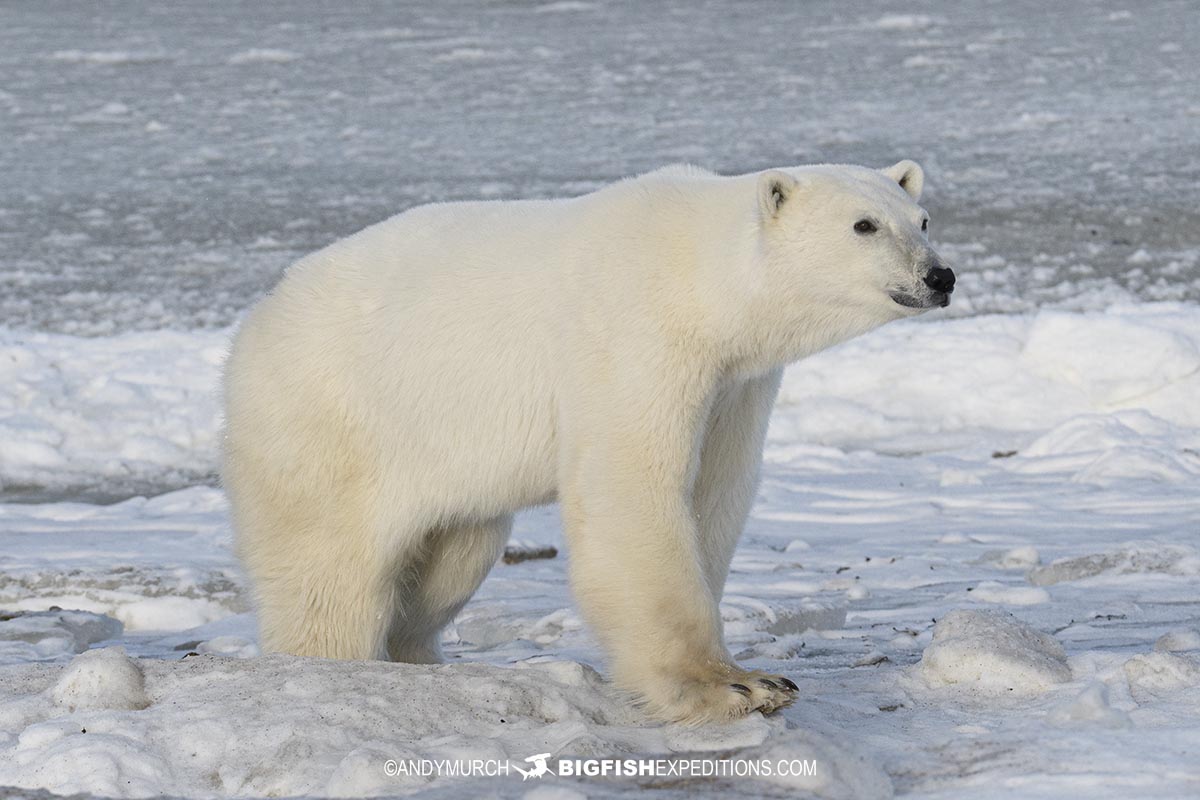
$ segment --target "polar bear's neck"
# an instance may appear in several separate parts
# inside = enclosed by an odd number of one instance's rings
[[[733,377],[749,377],[766,373],[870,330],[879,321],[815,293],[783,309],[768,283],[761,220],[754,201],[758,175],[724,177],[701,173],[677,174],[669,169],[627,183],[604,202],[612,204],[602,218],[615,219],[611,212],[617,208],[623,235],[617,246],[628,252],[631,240],[637,242],[640,295],[657,316],[673,325],[673,334],[693,340],[721,363],[718,372]],[[807,268],[802,252],[793,267],[802,274]]]

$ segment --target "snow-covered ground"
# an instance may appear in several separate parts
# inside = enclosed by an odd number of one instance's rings
[[[815,758],[816,777],[711,779],[698,785],[715,793],[787,794],[799,786],[821,797],[971,796],[1184,796],[1200,786],[1200,403],[1200,308],[1145,303],[1097,312],[1051,312],[895,324],[791,368],[771,429],[761,496],[733,566],[723,607],[728,639],[743,662],[794,678],[803,699],[782,713],[721,728],[690,730],[647,723],[601,680],[604,661],[571,605],[562,557],[499,565],[447,636],[450,665],[440,668],[259,658],[242,578],[233,559],[223,493],[205,485],[104,506],[65,502],[0,505],[0,608],[29,612],[1,622],[0,785],[122,796],[352,795],[427,791],[438,797],[488,790],[517,797],[529,787],[518,778],[431,778],[384,774],[387,759],[523,759],[530,755]],[[4,401],[5,480],[48,483],[54,475],[148,479],[165,465],[202,474],[211,470],[217,414],[212,393],[224,334],[146,334],[91,340],[41,334],[5,340],[25,367]],[[594,797],[645,787],[691,795],[667,779],[544,779]],[[555,511],[524,514],[514,537],[561,546]],[[115,652],[63,668],[75,652],[119,644],[135,662]],[[91,694],[81,703],[63,687],[83,681]]]
[[[707,3],[540,2],[383,4],[110,2],[100,7],[55,1],[0,6],[0,639],[0,788],[0,795],[237,796],[609,797],[652,789],[660,796],[977,797],[1194,797],[1200,794],[1200,123],[1200,66],[1193,4],[921,2]],[[559,557],[499,565],[447,634],[447,666],[336,663],[257,655],[252,607],[232,549],[226,502],[214,479],[220,417],[215,388],[233,322],[293,257],[405,207],[432,199],[547,196],[585,191],[618,176],[685,159],[725,172],[814,160],[888,164],[907,156],[926,166],[935,242],[960,275],[953,306],[921,320],[889,326],[791,368],[772,422],[760,497],[736,557],[722,609],[731,648],[745,663],[793,678],[802,697],[782,713],[698,730],[648,723],[605,683],[603,657],[572,607],[555,509],[522,514],[514,538],[560,549]],[[815,775],[490,778],[389,774],[388,760],[523,761],[545,752],[553,772],[573,758],[736,759],[749,763],[816,760]]]

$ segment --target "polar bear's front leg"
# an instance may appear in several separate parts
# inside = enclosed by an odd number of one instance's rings
[[[759,481],[763,446],[771,413],[782,375],[782,370],[775,370],[765,375],[731,385],[718,395],[709,414],[693,496],[694,507],[698,521],[700,550],[710,590],[719,601],[722,594],[732,556],[754,501]]]
[[[702,426],[706,425],[708,404],[680,402],[640,408],[626,399],[625,406],[608,406],[610,418],[593,426],[579,425],[568,432],[560,493],[569,548],[571,579],[579,605],[609,654],[615,683],[637,695],[654,716],[693,723],[731,719],[758,709],[769,712],[792,701],[796,687],[790,681],[740,669],[723,645],[717,597],[710,586],[692,498]],[[651,401],[670,400],[671,394],[666,390],[639,395]],[[588,403],[599,412],[597,397]]]

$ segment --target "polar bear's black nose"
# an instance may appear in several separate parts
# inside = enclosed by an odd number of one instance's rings
[[[924,279],[924,283],[933,290],[938,292],[949,293],[953,291],[955,280],[955,276],[952,270],[945,267],[935,266],[930,269]]]

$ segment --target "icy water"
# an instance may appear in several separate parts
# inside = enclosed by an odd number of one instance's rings
[[[133,329],[226,327],[297,256],[414,204],[447,199],[553,196],[583,192],[619,177],[680,160],[730,173],[819,160],[885,165],[910,156],[926,166],[935,238],[963,275],[955,314],[1022,311],[1038,306],[1101,307],[1115,298],[1200,300],[1200,57],[1193,45],[1200,37],[1194,3],[985,3],[957,4],[845,2],[782,3],[454,2],[411,4],[44,2],[0,6],[0,326],[98,336]]]

